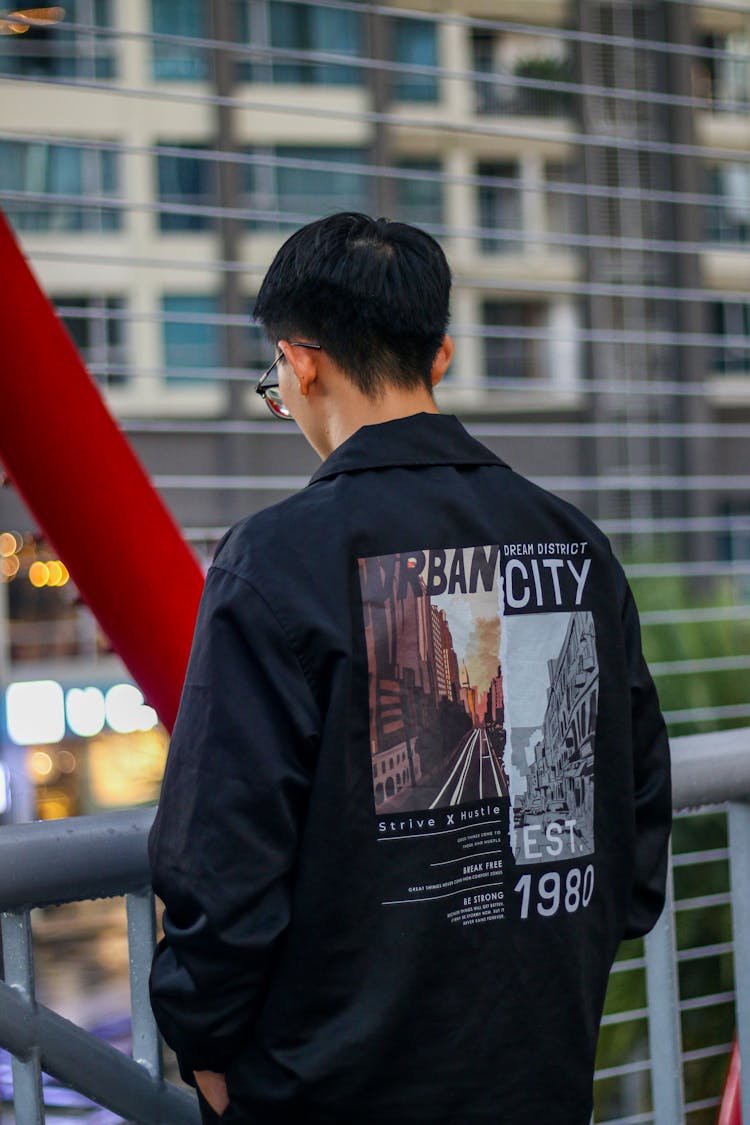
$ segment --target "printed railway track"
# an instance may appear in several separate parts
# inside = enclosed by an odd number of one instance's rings
[[[429,807],[433,808],[480,800],[490,797],[508,795],[503,779],[503,767],[484,728],[478,727],[469,732],[444,783]]]

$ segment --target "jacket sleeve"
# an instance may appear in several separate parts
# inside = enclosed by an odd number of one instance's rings
[[[646,934],[655,924],[664,906],[669,844],[672,816],[670,755],[667,734],[655,687],[642,652],[639,617],[631,591],[620,566],[616,564],[621,594],[622,620],[631,698],[634,786],[635,850],[633,881],[624,937],[633,938]]]
[[[261,1007],[274,949],[289,922],[291,877],[310,786],[317,741],[318,717],[314,699],[301,665],[273,612],[252,585],[216,565],[207,576],[180,707],[168,755],[159,809],[148,842],[154,890],[164,903],[164,937],[156,949],[151,976],[151,1003],[164,1038],[176,1052],[183,1077],[190,1081],[193,1069],[224,1070],[246,1036]]]

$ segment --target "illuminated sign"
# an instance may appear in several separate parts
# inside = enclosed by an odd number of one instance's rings
[[[59,743],[64,739],[67,730],[81,737],[91,737],[100,733],[105,727],[122,734],[152,730],[159,721],[154,709],[146,705],[141,691],[132,684],[124,683],[115,684],[105,691],[93,686],[65,690],[56,680],[39,680],[11,683],[6,692],[6,723],[8,735],[13,742],[21,746]]]
[[[68,727],[73,733],[82,737],[90,737],[100,733],[105,724],[106,716],[105,698],[101,690],[93,687],[71,689],[66,693],[65,706]]]
[[[0,763],[0,815],[9,812],[12,804],[11,797],[10,773],[7,766],[3,763]]]
[[[7,728],[10,739],[18,745],[27,745],[33,743],[46,744],[60,742],[65,735],[64,694],[60,684],[51,680],[19,682],[10,684],[6,693],[6,716]]]

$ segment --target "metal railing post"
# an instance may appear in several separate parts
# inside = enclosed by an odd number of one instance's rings
[[[6,983],[22,995],[25,1003],[32,1009],[34,1005],[34,972],[30,917],[28,910],[0,914],[5,977]],[[35,1045],[26,1059],[12,1058],[14,1113],[16,1125],[43,1125],[44,1119],[40,1055],[39,1046]]]
[[[148,888],[142,891],[127,894],[126,901],[130,973],[132,1052],[134,1060],[144,1067],[153,1078],[162,1078],[162,1062],[161,1041],[151,1009],[149,995],[149,975],[156,939],[156,929],[153,892]]]
[[[750,1123],[750,960],[747,955],[750,948],[750,803],[734,801],[729,804],[728,820],[729,824],[729,851],[734,947],[735,998],[737,1031],[740,1059],[742,1120]]]
[[[645,937],[645,953],[648,1007],[648,1019],[654,1125],[673,1125],[684,1120],[684,1103],[681,1034],[673,898],[671,848],[664,910],[655,928]]]

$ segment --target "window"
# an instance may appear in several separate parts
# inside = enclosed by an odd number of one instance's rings
[[[472,33],[472,69],[479,74],[496,77],[496,82],[490,77],[475,81],[475,110],[480,114],[502,114],[544,116],[563,116],[572,112],[572,97],[571,92],[545,88],[547,83],[570,83],[574,78],[565,43],[552,37],[535,36],[512,32],[508,33],[479,30]]]
[[[164,356],[167,382],[197,385],[206,381],[206,372],[210,376],[221,364],[221,330],[217,319],[219,311],[219,298],[207,295],[165,295],[162,299]]]
[[[546,376],[542,359],[542,341],[524,338],[523,332],[541,328],[544,322],[544,304],[537,302],[511,301],[487,301],[483,303],[482,315],[483,326],[491,330],[497,330],[498,334],[485,336],[485,371],[488,379],[531,379]]]
[[[491,32],[481,30],[472,32],[471,42],[472,60],[472,70],[482,75],[491,75],[496,72],[495,59],[495,48],[496,36]],[[482,80],[475,83],[475,96],[477,113],[492,113],[494,105],[502,100],[502,93],[495,84],[487,80]]]
[[[152,0],[151,7],[153,33],[197,39],[209,38],[210,29],[208,25],[208,5],[201,0]],[[153,44],[152,71],[155,80],[167,80],[199,81],[209,77],[210,54],[208,49],[187,44],[174,44],[157,40]]]
[[[175,204],[181,207],[204,207],[216,203],[216,174],[214,162],[193,154],[206,148],[201,145],[174,145],[164,141],[161,146],[173,149],[184,149],[184,154],[161,154],[157,156],[157,168],[159,201],[168,208]],[[192,211],[171,211],[167,209],[159,213],[158,219],[160,231],[200,231],[210,229],[215,221],[210,216]]]
[[[750,509],[747,504],[727,502],[721,508],[720,515],[728,524],[725,530],[721,532],[718,540],[719,556],[724,561],[733,562],[750,560]],[[749,582],[745,577],[745,583]]]
[[[392,45],[394,61],[408,65],[431,67],[438,67],[437,43],[437,28],[435,22],[410,19],[397,18],[392,21]],[[430,74],[415,74],[403,73],[394,79],[392,96],[395,101],[418,102],[432,102],[438,100],[438,85],[437,76]]]
[[[698,57],[694,64],[694,88],[697,96],[705,99],[711,103],[714,112],[747,114],[747,104],[750,99],[750,34],[738,31],[723,35],[706,35],[700,43],[701,49],[722,52],[720,56],[711,55]]]
[[[121,229],[121,211],[86,202],[87,198],[117,197],[119,180],[118,153],[106,149],[80,148],[68,145],[20,141],[0,141],[0,190],[29,193],[29,201],[9,201],[6,208],[9,218],[19,231],[112,231]],[[54,196],[73,196],[74,202],[54,202]]]
[[[706,237],[708,241],[729,244],[742,244],[750,242],[750,165],[741,163],[726,163],[709,168],[707,174],[707,192],[718,200],[706,206]]]
[[[65,296],[53,300],[60,317],[90,373],[102,387],[115,387],[125,384],[129,378],[126,336],[125,301],[120,297]]]
[[[750,303],[730,302],[722,302],[712,305],[714,335],[721,337],[732,337],[725,345],[718,341],[714,354],[713,368],[719,372],[729,374],[750,374]]]
[[[574,164],[564,164],[548,163],[545,167],[545,180],[552,188],[545,193],[547,230],[557,234],[573,233],[582,230],[583,218],[582,212],[583,188],[579,180],[579,170]],[[558,184],[567,190],[554,190]]]
[[[477,170],[479,178],[500,182],[483,184],[478,186],[479,222],[483,233],[480,238],[480,248],[483,253],[496,253],[516,251],[522,246],[521,192],[518,165],[513,163],[494,164],[480,163]],[[499,231],[499,236],[492,237],[491,231]]]
[[[345,85],[361,84],[365,81],[366,71],[348,64],[346,60],[363,55],[364,35],[363,16],[357,11],[320,7],[307,3],[297,3],[286,0],[240,0],[237,9],[239,38],[243,43],[271,47],[292,52],[313,51],[342,56],[342,62],[316,63],[297,58],[265,60],[260,59],[239,63],[238,78],[245,81],[310,84]]]
[[[110,36],[99,36],[93,31],[77,31],[51,25],[32,26],[21,35],[0,36],[0,74],[46,78],[79,78],[112,79],[116,74],[115,39]],[[111,0],[70,0],[65,6],[65,21],[87,27],[108,28],[113,26]]]
[[[223,327],[220,322],[221,300],[214,295],[182,295],[168,294],[162,298],[163,320],[163,343],[167,382],[173,384],[200,385],[206,382],[206,374],[211,376],[223,363]],[[259,376],[271,362],[274,352],[261,327],[250,323],[254,298],[246,303],[247,318],[244,360],[249,377]]]
[[[439,175],[442,170],[441,161],[416,159],[399,162],[398,168],[405,171],[421,173],[419,178],[411,176],[394,180],[394,189],[397,220],[418,225],[440,225],[443,221],[443,185],[439,180],[431,177]]]
[[[369,154],[367,149],[326,146],[281,146],[274,150],[252,150],[251,156],[258,158],[246,166],[247,204],[250,210],[269,213],[268,219],[256,218],[249,223],[253,229],[277,230],[297,227],[323,214],[330,214],[341,210],[372,211],[374,190],[373,179],[365,173],[338,167],[343,164],[360,165],[369,163]],[[319,167],[297,166],[303,162],[317,163]]]
[[[725,529],[717,536],[718,556],[722,561],[736,563],[750,563],[750,507],[740,500],[726,502],[721,505],[719,514],[726,522]],[[750,575],[741,572],[732,576],[731,580],[735,598],[738,603],[747,601],[750,596]]]

